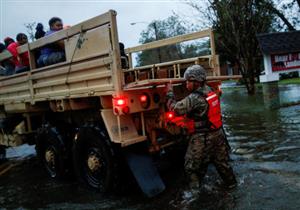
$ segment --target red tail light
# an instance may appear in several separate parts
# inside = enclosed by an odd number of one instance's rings
[[[142,95],[141,97],[140,95],[140,101],[142,102],[146,102],[147,100],[147,96],[146,95]]]
[[[123,99],[118,99],[117,101],[117,105],[120,106],[126,105],[125,104],[125,100]]]
[[[125,97],[116,97],[118,98],[113,98],[114,113],[118,115],[123,114],[128,114],[130,111],[128,106],[127,105],[127,98]]]
[[[174,112],[167,112],[166,114],[166,118],[169,120],[173,119],[175,115]]]
[[[151,102],[150,97],[147,93],[143,93],[140,97],[140,99],[139,97],[142,108],[146,109],[149,108]]]
[[[125,114],[128,114],[130,110],[128,106],[126,106],[122,108],[122,112]]]
[[[114,98],[113,101],[113,105],[116,106],[120,107],[125,106],[126,106],[126,99],[124,98],[117,97],[119,98]]]

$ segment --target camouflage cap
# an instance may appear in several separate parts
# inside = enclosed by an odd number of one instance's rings
[[[188,67],[184,74],[184,78],[187,80],[195,80],[201,82],[205,81],[206,79],[206,74],[205,70],[202,66],[198,65],[193,65],[189,67]]]

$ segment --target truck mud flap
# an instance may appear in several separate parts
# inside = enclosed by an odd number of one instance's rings
[[[165,185],[162,180],[159,174],[157,169],[154,164],[151,157],[150,156],[132,153],[126,153],[126,159],[129,166],[142,191],[149,197],[153,197],[158,194],[165,190]]]

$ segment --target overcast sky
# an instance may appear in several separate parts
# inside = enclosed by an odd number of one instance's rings
[[[186,0],[132,0],[81,0],[0,0],[0,22],[1,26],[0,31],[0,39],[3,43],[3,39],[8,36],[15,38],[16,34],[20,32],[27,32],[24,23],[38,22],[42,22],[47,30],[48,28],[48,20],[55,15],[63,19],[64,24],[73,25],[103,13],[111,9],[117,11],[117,20],[119,36],[119,40],[124,42],[126,48],[138,45],[138,41],[140,36],[140,32],[148,26],[144,23],[139,23],[135,25],[129,25],[133,22],[150,22],[154,20],[161,20],[167,18],[174,12],[182,14],[191,15],[191,8],[185,4]]]

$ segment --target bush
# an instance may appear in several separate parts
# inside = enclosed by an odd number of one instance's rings
[[[279,74],[280,78],[280,80],[292,78],[298,78],[299,76],[299,72],[298,71],[294,71],[294,72],[285,73],[281,73]]]

